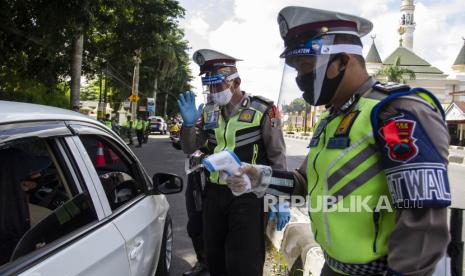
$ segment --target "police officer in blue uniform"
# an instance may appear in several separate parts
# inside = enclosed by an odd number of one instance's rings
[[[285,48],[282,56],[287,66],[292,67],[293,76],[306,101],[313,106],[324,105],[328,108],[320,117],[309,146],[310,150],[307,161],[295,172],[278,171],[267,166],[244,164],[241,169],[252,181],[254,193],[260,195],[278,190],[290,194],[309,196],[311,227],[316,240],[324,251],[325,263],[321,275],[432,275],[438,261],[444,256],[448,244],[447,207],[452,203],[447,173],[449,135],[441,105],[433,94],[421,88],[411,88],[405,85],[392,83],[380,84],[368,76],[362,54],[362,44],[360,38],[371,31],[373,25],[366,19],[342,13],[302,7],[287,7],[279,12],[278,21]],[[228,186],[236,193],[245,192],[246,183],[239,176],[230,176],[227,180]],[[348,212],[338,208],[348,207],[356,199],[363,200],[368,208],[352,209]],[[326,202],[325,209],[317,206],[319,200]]]

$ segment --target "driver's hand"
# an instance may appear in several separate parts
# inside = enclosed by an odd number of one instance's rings
[[[28,177],[29,178],[25,180],[20,183],[20,186],[22,191],[27,192],[36,188],[38,184],[37,185],[37,180],[41,177],[41,173],[40,172],[36,172]]]

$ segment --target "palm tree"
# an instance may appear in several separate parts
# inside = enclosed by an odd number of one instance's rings
[[[406,82],[406,78],[405,78],[407,75],[409,80],[414,80],[416,77],[415,72],[409,69],[400,66],[400,56],[398,56],[395,61],[395,63],[391,65],[387,65],[382,68],[375,73],[375,77],[381,77],[379,76],[386,77],[388,82],[393,82],[404,83]]]

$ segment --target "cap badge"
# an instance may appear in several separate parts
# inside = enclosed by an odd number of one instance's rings
[[[314,51],[318,51],[320,48],[320,44],[317,43],[319,42],[313,42],[312,44],[312,48]]]
[[[286,36],[289,30],[288,25],[284,17],[280,14],[278,18],[278,21],[280,33],[282,38],[284,39]]]
[[[321,32],[323,33],[327,33],[329,31],[328,27],[324,26],[321,28]]]

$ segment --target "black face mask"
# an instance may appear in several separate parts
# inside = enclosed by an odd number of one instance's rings
[[[304,92],[303,97],[306,102],[314,106],[324,105],[328,104],[333,97],[345,74],[345,70],[338,74],[335,78],[329,79],[325,76],[319,99],[315,99],[314,88],[314,82],[315,78],[313,72],[307,74],[301,75],[296,77],[296,82],[300,90]],[[329,63],[331,63],[337,58],[335,58]]]

